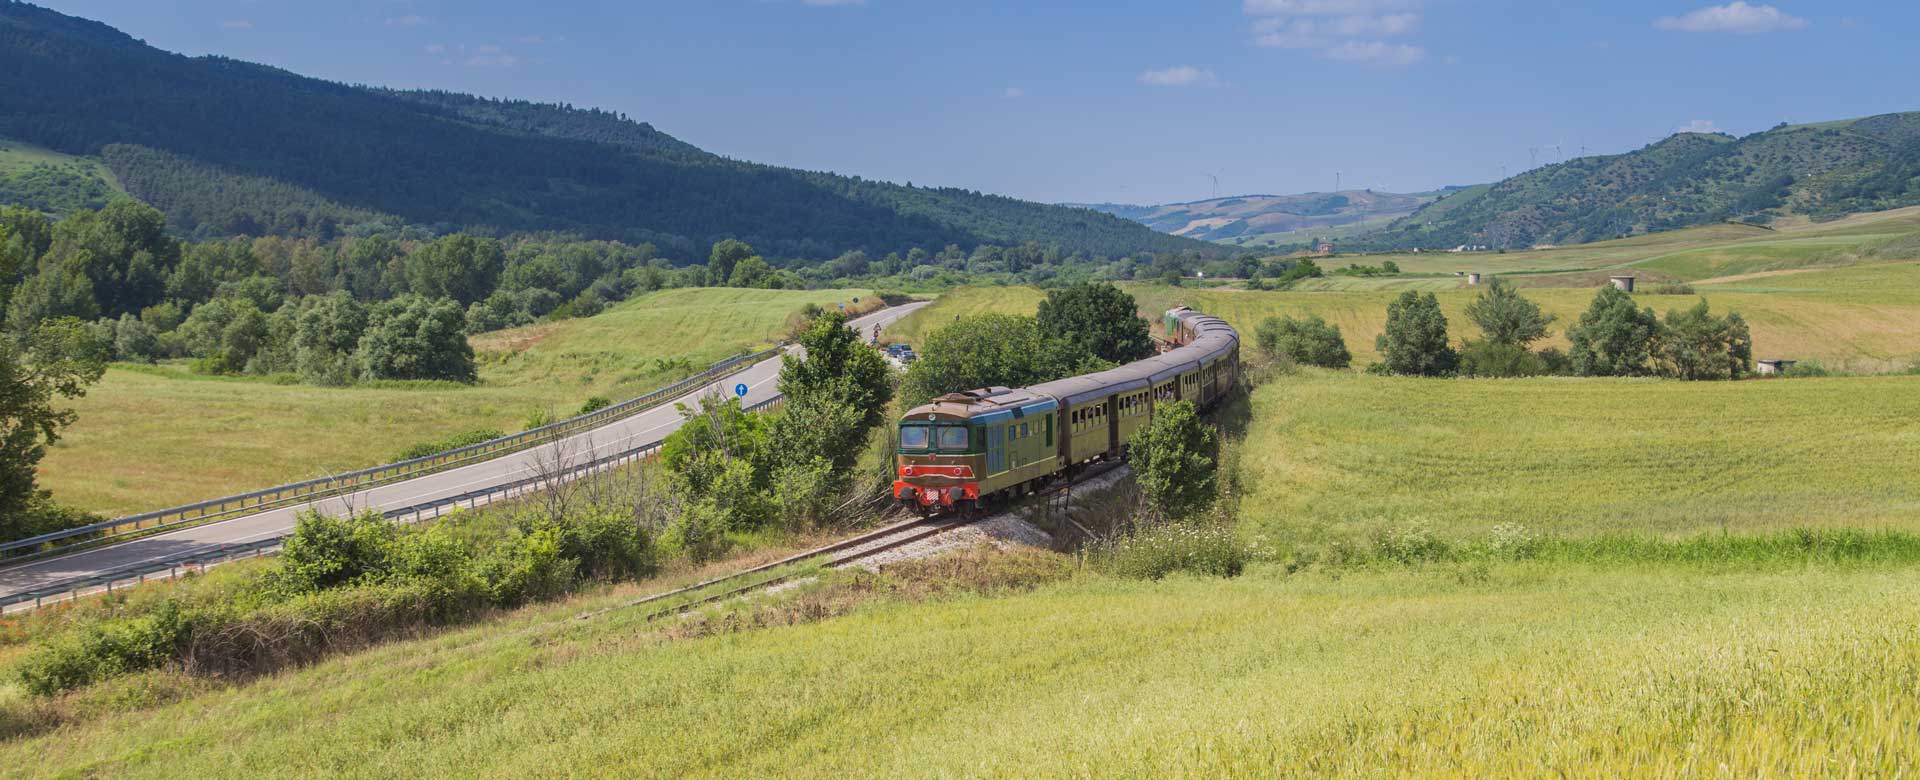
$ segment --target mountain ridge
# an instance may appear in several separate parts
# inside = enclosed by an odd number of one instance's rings
[[[692,257],[721,237],[745,240],[773,256],[822,258],[855,249],[879,252],[1032,242],[1090,255],[1217,251],[1204,243],[1162,235],[1116,217],[952,188],[924,188],[727,159],[613,112],[441,92],[348,85],[215,55],[191,57],[154,48],[107,25],[11,0],[0,0],[0,135],[70,154],[97,157],[113,145],[154,150],[117,156],[123,164],[166,165],[157,171],[113,170],[121,180],[148,183],[136,195],[164,211],[172,228],[199,238],[245,233],[250,226],[285,225],[297,235],[325,236],[388,225],[361,222],[369,213],[440,231],[551,232],[655,243]],[[287,201],[260,203],[222,195],[225,180],[248,181],[254,193],[298,192]]]

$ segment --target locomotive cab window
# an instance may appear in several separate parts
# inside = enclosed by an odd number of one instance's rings
[[[961,425],[942,425],[937,428],[936,440],[938,448],[942,451],[963,451],[967,449],[968,443],[968,432],[966,427]]]
[[[930,443],[931,427],[924,425],[903,425],[900,430],[899,443],[899,448],[903,450],[926,450]]]

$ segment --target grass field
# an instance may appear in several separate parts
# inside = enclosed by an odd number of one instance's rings
[[[1750,325],[1757,356],[1819,360],[1829,368],[1866,372],[1904,371],[1920,357],[1920,263],[1906,262],[1815,270],[1696,286],[1699,296],[1638,294],[1639,303],[1660,313],[1689,307],[1701,296],[1717,311],[1739,311]],[[1400,291],[1389,289],[1259,292],[1231,289],[1195,289],[1131,282],[1122,286],[1137,298],[1143,313],[1158,313],[1183,304],[1223,318],[1248,335],[1265,317],[1318,315],[1341,328],[1358,367],[1379,359],[1373,343],[1384,327],[1386,306]],[[894,335],[916,344],[925,333],[962,315],[991,311],[1030,314],[1044,294],[1030,288],[985,288],[958,290],[901,322]],[[1529,288],[1524,293],[1559,318],[1540,346],[1567,347],[1564,332],[1590,304],[1595,288]],[[1464,312],[1478,291],[1458,287],[1436,291],[1454,340],[1480,335]]]
[[[114,190],[124,192],[123,188],[108,168],[97,159],[70,155],[42,147],[0,137],[0,174],[11,173],[38,165],[71,166],[76,170],[96,175]]]
[[[1575,536],[1609,533],[1667,536],[1839,526],[1920,531],[1920,425],[1920,377],[1900,376],[1721,382],[1547,378],[1523,380],[1423,380],[1305,371],[1276,379],[1255,392],[1256,425],[1245,443],[1244,477],[1250,487],[1243,511],[1250,528],[1287,543],[1350,539],[1421,523],[1447,537],[1483,536],[1497,524],[1519,524],[1540,535]]]
[[[867,294],[858,290],[776,291],[713,288],[663,291],[631,300],[597,316],[486,334],[474,340],[482,380],[472,387],[440,383],[386,383],[372,387],[334,388],[191,375],[178,366],[115,367],[75,405],[81,417],[42,462],[41,482],[63,502],[111,515],[170,506],[387,462],[410,445],[476,429],[521,430],[530,413],[549,410],[557,419],[572,415],[592,395],[621,401],[666,384],[740,350],[762,347],[781,337],[791,315],[809,302],[828,306]]]
[[[1810,223],[1803,219],[1784,222],[1771,229],[1735,224],[1717,224],[1588,244],[1514,252],[1429,252],[1339,257],[1319,262],[1334,268],[1353,263],[1376,266],[1387,259],[1396,262],[1407,274],[1438,274],[1458,285],[1462,282],[1451,274],[1462,272],[1508,275],[1535,275],[1604,270],[1645,273],[1690,280],[1750,271],[1850,263],[1849,251],[1874,242],[1920,231],[1920,207],[1854,215],[1826,223]],[[1374,281],[1385,285],[1395,280],[1382,278]]]
[[[1603,570],[1507,564],[1469,575],[1438,569],[1287,575],[1269,566],[1232,581],[1179,578],[1135,584],[1088,576],[1026,595],[875,606],[826,622],[672,641],[627,614],[573,621],[593,600],[519,613],[497,623],[395,644],[248,685],[225,687],[0,745],[13,777],[207,778],[276,776],[381,777],[1349,777],[1361,775],[1444,777],[1894,776],[1920,752],[1912,687],[1920,676],[1920,584],[1906,571],[1821,566],[1712,571],[1670,566]],[[127,686],[126,703],[157,695],[159,689]]]

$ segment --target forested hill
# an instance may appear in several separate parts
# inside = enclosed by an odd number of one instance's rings
[[[1733,219],[1762,224],[1785,213],[1823,217],[1920,204],[1920,113],[1902,113],[1809,125],[1783,126],[1737,139],[1723,134],[1680,133],[1626,154],[1580,158],[1535,169],[1497,183],[1456,192],[1363,239],[1346,241],[1347,248],[1439,248],[1466,244],[1505,248],[1593,241]]]
[[[0,135],[72,154],[101,156],[130,193],[162,209],[174,230],[196,237],[270,233],[327,237],[357,224],[419,224],[439,230],[554,231],[656,244],[695,257],[717,238],[740,238],[776,256],[826,258],[854,248],[877,252],[1033,242],[1071,252],[1115,256],[1138,251],[1216,251],[1201,242],[1163,235],[1117,217],[955,189],[927,189],[723,159],[619,114],[437,92],[408,92],[344,85],[220,57],[192,58],[157,50],[108,26],[10,0],[0,0]]]

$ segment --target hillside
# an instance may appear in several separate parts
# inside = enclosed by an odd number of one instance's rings
[[[1789,214],[1826,218],[1920,203],[1920,115],[1919,111],[1813,125],[1783,126],[1737,139],[1725,134],[1680,133],[1626,154],[1584,157],[1528,171],[1490,186],[1458,192],[1348,246],[1359,249],[1434,248],[1483,244],[1497,249],[1595,241],[1735,219],[1761,224]]]
[[[1411,214],[1420,207],[1457,188],[1447,188],[1437,192],[1404,194],[1357,190],[1280,195],[1248,195],[1180,203],[1146,206],[1110,203],[1086,204],[1087,208],[1133,220],[1161,232],[1210,241],[1234,241],[1240,244],[1252,239],[1309,240],[1307,232],[1396,219]]]
[[[1206,250],[1205,244],[1156,233],[1116,217],[956,189],[928,189],[724,159],[615,113],[436,92],[405,92],[338,84],[222,57],[191,58],[155,49],[106,25],[7,0],[0,0],[0,135],[67,154],[101,157],[132,194],[165,211],[174,230],[194,237],[273,233],[327,237],[360,225],[406,222],[441,230],[560,231],[590,237],[654,242],[682,256],[698,255],[716,238],[738,237],[778,257],[824,258],[858,247],[872,252],[1031,242],[1089,254],[1116,255],[1145,250]]]

